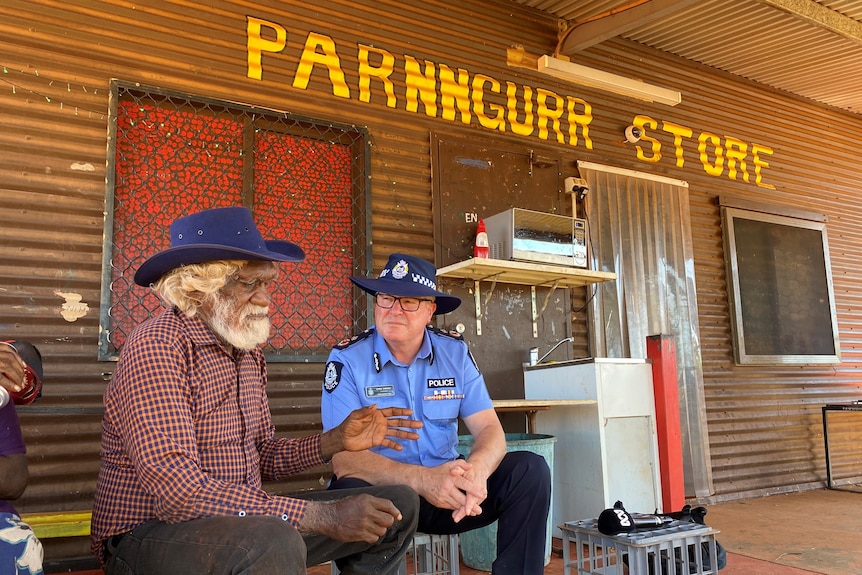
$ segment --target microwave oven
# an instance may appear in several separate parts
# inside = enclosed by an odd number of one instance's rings
[[[494,259],[511,260],[585,268],[587,264],[586,239],[586,220],[554,214],[540,212],[518,208],[510,208],[509,210],[484,218],[489,244],[490,257]]]

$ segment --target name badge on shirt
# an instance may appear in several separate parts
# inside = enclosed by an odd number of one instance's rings
[[[370,386],[365,388],[365,395],[367,398],[382,397],[391,397],[395,396],[394,385],[385,385],[383,386]]]

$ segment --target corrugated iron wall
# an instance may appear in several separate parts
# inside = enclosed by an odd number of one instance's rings
[[[525,21],[508,15],[503,21],[479,4],[464,8],[432,3],[420,8],[399,3],[258,3],[252,15],[287,26],[292,49],[279,56],[267,56],[263,82],[246,77],[246,17],[250,7],[240,2],[201,3],[149,1],[134,5],[108,1],[76,5],[12,0],[0,6],[0,220],[0,268],[4,277],[0,291],[0,335],[32,340],[44,353],[46,382],[43,398],[34,406],[20,409],[29,451],[31,479],[27,492],[15,505],[23,513],[90,508],[99,461],[101,395],[114,363],[96,361],[97,350],[107,135],[108,85],[112,78],[336,121],[373,126],[372,211],[375,268],[380,269],[390,251],[410,251],[433,260],[428,131],[435,122],[412,113],[335,97],[325,76],[315,71],[308,91],[290,87],[303,39],[310,30],[331,36],[346,56],[355,58],[356,42],[382,46],[391,51],[442,61],[450,59],[451,31],[464,21],[480,24],[477,30],[455,34],[466,56],[460,64],[497,61],[499,36],[512,38]],[[320,429],[319,399],[322,364],[271,363],[269,390],[274,421],[280,434],[303,435]],[[328,469],[316,469],[270,488],[278,492],[318,489],[328,476]],[[87,554],[87,540],[46,540],[48,559]]]
[[[859,331],[862,315],[857,286],[862,282],[858,153],[850,135],[862,133],[862,119],[807,103],[627,42],[609,41],[584,53],[582,63],[682,90],[683,104],[670,108],[580,88],[506,65],[506,48],[518,44],[533,54],[547,53],[556,43],[556,22],[527,8],[502,1],[334,1],[323,3],[272,0],[254,3],[145,0],[134,4],[109,0],[78,5],[44,0],[6,0],[0,7],[0,272],[0,336],[32,339],[45,354],[46,391],[38,404],[21,410],[31,457],[31,483],[18,508],[25,512],[89,508],[97,469],[101,392],[114,364],[96,361],[97,351],[109,79],[113,78],[369,127],[371,146],[373,268],[378,271],[391,251],[407,250],[433,260],[433,238],[429,131],[522,143],[525,149],[564,148],[573,174],[576,160],[587,160],[684,179],[690,183],[705,388],[716,499],[821,486],[825,478],[819,406],[825,402],[847,400],[860,392]],[[828,230],[842,348],[841,366],[739,367],[733,361],[719,210],[714,200],[720,195],[820,212],[829,217]],[[302,44],[310,31],[332,37],[342,58],[355,61],[358,43],[378,47],[390,52],[583,98],[592,105],[591,148],[550,143],[533,136],[517,136],[436,118],[387,106],[377,91],[371,102],[335,96],[326,73],[316,67],[306,90],[291,85]],[[658,128],[652,134],[663,143],[663,157],[654,163],[638,159],[635,145],[624,143],[623,129],[639,114],[679,125],[773,148],[763,179],[776,189],[704,173],[693,142],[685,141],[682,167],[672,152],[673,139]],[[319,429],[320,364],[274,364],[270,368],[273,416],[280,433],[299,435]],[[246,15],[281,23],[288,30],[288,50],[265,55],[262,81],[246,76]],[[833,435],[837,476],[859,474],[859,455],[846,455],[855,444],[852,422],[841,422]],[[319,468],[275,489],[316,489],[327,473]],[[356,90],[355,68],[345,65],[347,84]],[[59,547],[48,553],[69,554],[71,550]]]

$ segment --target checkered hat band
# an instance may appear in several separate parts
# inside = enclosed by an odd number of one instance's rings
[[[410,273],[410,279],[413,283],[417,283],[430,288],[436,291],[436,282],[433,280],[423,275],[414,273]],[[397,280],[400,278],[395,278],[390,268],[383,269],[377,279],[382,279],[388,276]],[[405,278],[398,281],[405,281],[407,276]]]
[[[418,283],[425,286],[430,288],[436,291],[436,283],[432,280],[424,276],[417,274],[411,274],[412,279],[414,283]]]

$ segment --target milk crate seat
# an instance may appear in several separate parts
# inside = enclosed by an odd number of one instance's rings
[[[701,524],[677,521],[661,528],[611,536],[600,533],[594,519],[569,522],[559,526],[563,535],[564,575],[702,575],[717,575],[718,571],[715,535],[718,531]],[[574,549],[576,556],[571,558],[570,543]]]
[[[398,575],[459,575],[459,551],[457,534],[445,535],[432,535],[416,532],[403,561],[399,568]],[[338,575],[340,572],[334,562],[331,562],[331,575]],[[412,569],[407,568],[412,565]]]

